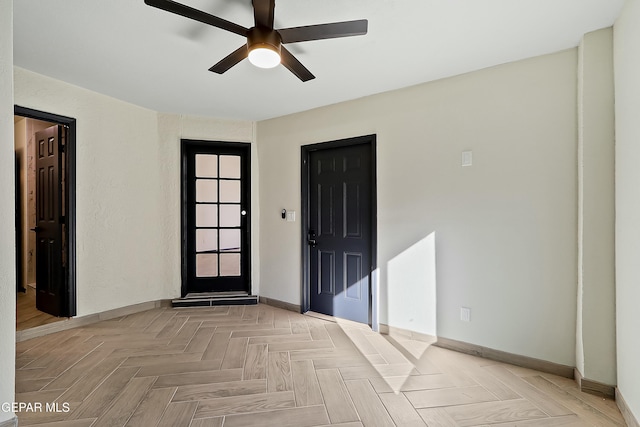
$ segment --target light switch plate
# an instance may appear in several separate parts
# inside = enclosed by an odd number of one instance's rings
[[[287,211],[286,214],[286,221],[289,222],[295,222],[296,212],[294,211]]]
[[[472,166],[473,160],[473,155],[472,151],[463,151],[462,154],[462,166],[464,167],[468,166]]]
[[[466,307],[461,307],[460,312],[460,317],[462,321],[466,322],[470,322],[471,309]]]

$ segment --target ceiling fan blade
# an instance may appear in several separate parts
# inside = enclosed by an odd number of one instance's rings
[[[252,0],[254,11],[255,25],[258,27],[264,27],[269,29],[273,29],[274,23],[274,18],[275,0]]]
[[[285,48],[281,46],[281,63],[290,71],[299,78],[303,82],[314,79],[316,77],[303,65]]]
[[[234,23],[182,4],[169,0],[145,0],[145,3],[150,6],[173,13],[222,29],[226,30],[239,35],[246,36],[248,29]]]
[[[238,63],[244,59],[248,56],[248,49],[246,44],[245,44],[211,67],[208,70],[220,74],[222,74]]]
[[[349,21],[298,27],[294,27],[277,30],[282,39],[282,43],[291,43],[308,41],[326,39],[355,36],[366,34],[368,29],[368,20],[356,20],[354,21]]]

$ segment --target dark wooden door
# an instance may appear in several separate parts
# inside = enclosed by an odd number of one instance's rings
[[[36,226],[35,230],[36,234],[36,305],[37,309],[56,316],[65,316],[66,285],[63,252],[63,204],[61,174],[62,170],[62,147],[64,143],[64,126],[53,126],[36,134]]]
[[[250,144],[240,143],[218,143],[201,141],[183,140],[183,285],[182,290],[183,296],[189,293],[218,292],[250,292]]]
[[[371,144],[359,144],[350,146],[312,151],[309,156],[309,219],[308,240],[309,246],[310,308],[314,311],[363,323],[370,323],[370,291],[372,258],[372,183]]]

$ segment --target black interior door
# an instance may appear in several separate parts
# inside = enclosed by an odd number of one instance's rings
[[[183,271],[183,296],[189,293],[218,292],[250,292],[250,144],[242,143],[220,143],[201,141],[183,140]]]
[[[308,231],[310,291],[310,310],[363,323],[370,323],[370,291],[372,260],[372,148],[370,144],[359,144],[311,151],[309,157],[309,218]]]
[[[62,184],[61,178],[63,173],[62,153],[65,137],[65,127],[56,125],[36,133],[36,226],[34,230],[36,234],[36,303],[37,309],[55,316],[65,316],[67,311],[66,307],[67,291],[63,251],[63,226],[64,222]]]

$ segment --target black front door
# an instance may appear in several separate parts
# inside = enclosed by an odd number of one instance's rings
[[[182,149],[183,238],[183,279],[182,294],[209,292],[250,292],[250,143],[226,143],[186,140],[182,140]]]
[[[37,309],[55,316],[67,315],[66,301],[67,297],[67,289],[65,275],[63,229],[64,221],[64,207],[62,189],[63,164],[62,155],[65,138],[65,130],[63,126],[56,125],[36,133],[36,226],[34,230],[36,234],[36,305]]]
[[[372,247],[373,239],[374,216],[373,146],[372,137],[347,142],[348,145],[311,150],[308,154],[308,219],[307,230],[310,310],[363,323],[371,323],[371,273],[373,269]]]

